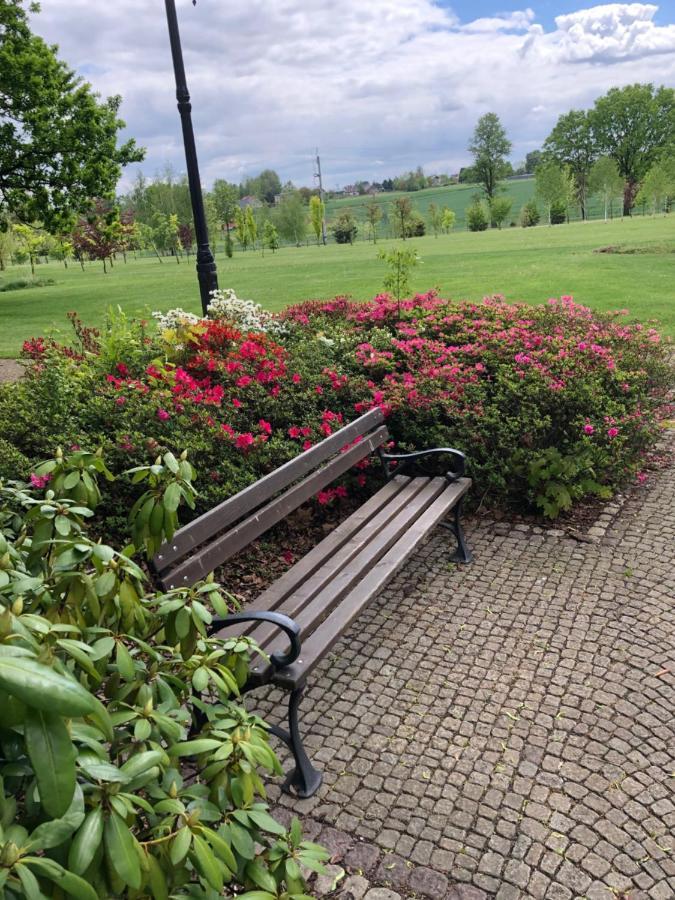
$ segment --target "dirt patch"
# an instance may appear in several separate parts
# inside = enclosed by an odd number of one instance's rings
[[[0,359],[0,382],[10,382],[15,381],[22,377],[24,370],[23,366],[18,361],[10,359]]]
[[[610,245],[596,249],[592,252],[600,254],[633,255],[669,255],[675,253],[675,243],[671,244],[628,245]]]

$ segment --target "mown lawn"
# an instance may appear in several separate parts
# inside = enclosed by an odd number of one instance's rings
[[[420,291],[437,286],[446,297],[477,299],[492,293],[503,293],[509,301],[541,302],[564,293],[598,310],[628,308],[632,317],[645,321],[659,319],[663,333],[675,335],[675,217],[641,217],[636,219],[497,231],[420,238],[407,242],[416,248],[422,261],[413,274],[413,288]],[[178,306],[198,312],[199,300],[193,263],[147,258],[120,262],[106,275],[100,264],[87,264],[85,272],[72,263],[67,270],[59,263],[38,266],[38,277],[55,279],[53,285],[0,293],[0,357],[17,356],[23,340],[55,328],[66,329],[65,312],[75,309],[87,323],[100,324],[109,305],[120,305],[127,313],[141,315]],[[296,301],[348,293],[359,299],[370,298],[382,288],[385,265],[377,259],[377,250],[395,243],[381,240],[376,247],[366,241],[350,246],[284,248],[274,254],[254,252],[238,253],[230,260],[218,253],[219,283],[274,310]],[[30,273],[27,267],[14,267],[0,274],[0,285]],[[607,246],[641,252],[599,253],[593,251]]]

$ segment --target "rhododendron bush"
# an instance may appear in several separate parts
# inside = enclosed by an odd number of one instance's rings
[[[204,509],[306,449],[364,411],[379,405],[386,411],[393,437],[402,447],[455,446],[466,452],[475,486],[473,501],[538,508],[551,518],[585,495],[607,496],[616,486],[639,475],[644,455],[657,435],[657,415],[668,381],[667,351],[654,329],[626,323],[623,314],[598,315],[566,298],[538,306],[512,305],[497,297],[474,303],[449,301],[432,292],[399,302],[383,294],[364,304],[343,297],[291,306],[273,321],[261,316],[262,330],[247,330],[253,315],[248,307],[239,315],[235,296],[216,304],[217,318],[198,319],[174,309],[154,337],[145,328],[129,329],[121,342],[114,323],[98,336],[74,322],[87,339],[67,348],[40,337],[26,343],[24,353],[35,361],[23,384],[0,393],[0,413],[5,441],[26,458],[25,466],[55,445],[102,445],[117,464],[141,464],[161,450],[186,447],[201,473],[197,510]],[[318,505],[332,503],[379,482],[366,476],[379,465],[373,460],[316,498]]]

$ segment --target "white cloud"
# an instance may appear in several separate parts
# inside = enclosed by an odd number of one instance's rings
[[[537,51],[541,57],[551,61],[611,63],[642,59],[657,54],[675,54],[675,24],[660,27],[652,21],[659,8],[655,5],[636,3],[614,3],[582,10],[555,18],[557,30],[549,34],[537,33],[538,40],[528,42],[527,49]]]
[[[311,183],[313,149],[319,145],[327,184],[343,184],[360,177],[381,178],[420,163],[454,172],[468,160],[467,143],[476,119],[486,111],[497,111],[514,141],[516,158],[540,144],[562,111],[587,104],[611,86],[640,81],[675,82],[675,24],[660,26],[654,23],[655,6],[643,4],[610,4],[558,17],[554,31],[545,32],[530,9],[466,23],[433,0],[344,0],[337,5],[331,0],[249,0],[248,4],[179,0],[178,9],[203,180],[207,185],[216,177],[239,179],[269,166],[301,183]],[[102,94],[120,93],[125,99],[121,110],[130,131],[149,152],[142,169],[151,175],[169,161],[180,171],[184,164],[163,4],[141,0],[42,0],[42,12],[34,18],[34,28],[50,42],[60,43],[62,56],[83,73]],[[660,53],[658,71],[653,66],[654,53]]]

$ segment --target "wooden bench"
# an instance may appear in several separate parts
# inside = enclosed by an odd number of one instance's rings
[[[363,609],[386,584],[439,522],[453,531],[457,546],[452,558],[460,563],[471,561],[460,521],[463,499],[472,482],[465,475],[465,457],[459,450],[443,448],[400,454],[383,452],[390,438],[381,409],[374,409],[180,529],[155,557],[154,568],[162,589],[190,586],[214,570],[363,459],[377,452],[385,485],[241,612],[213,622],[214,633],[233,627],[256,641],[269,657],[254,656],[247,689],[271,683],[289,690],[288,731],[275,726],[272,731],[287,744],[294,756],[295,768],[283,786],[303,797],[311,796],[319,787],[322,776],[312,765],[303,747],[298,720],[298,708],[308,676]],[[452,469],[439,478],[415,474],[415,468],[422,460],[443,455],[450,457]],[[442,521],[453,510],[452,521]]]

